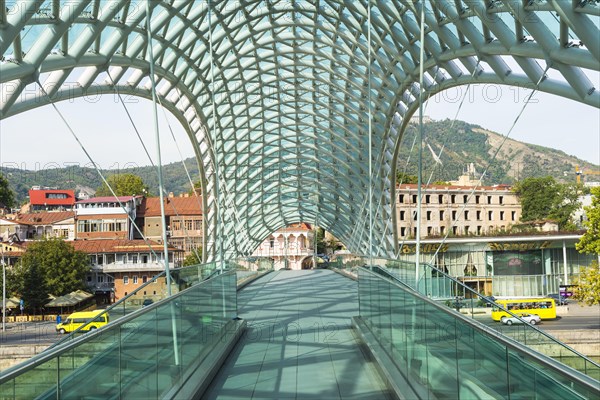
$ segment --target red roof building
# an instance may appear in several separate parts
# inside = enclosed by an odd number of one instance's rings
[[[72,210],[75,203],[75,194],[73,190],[51,189],[31,189],[29,192],[29,197],[32,211],[68,210]]]

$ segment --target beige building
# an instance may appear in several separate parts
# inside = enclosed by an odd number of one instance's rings
[[[164,199],[165,203],[165,215],[167,226],[168,241],[170,245],[184,251],[184,256],[191,254],[193,249],[202,248],[202,241],[203,237],[201,197],[193,196],[185,196],[175,197],[171,194]],[[159,197],[150,197],[144,199],[140,207],[138,215],[139,221],[141,221],[138,225],[143,227],[143,231],[146,238],[160,242],[162,241],[162,222]]]
[[[518,198],[508,185],[504,185],[476,187],[451,185],[429,185],[422,187],[421,228],[421,238],[432,237],[441,237],[447,234],[451,236],[471,236],[492,235],[506,230],[511,226],[520,222],[521,208]],[[414,184],[403,184],[396,187],[396,220],[397,236],[400,240],[410,238],[415,238],[417,234],[417,220],[418,186]]]
[[[269,258],[273,260],[273,268],[277,270],[286,268],[294,270],[309,269],[314,266],[314,234],[311,226],[304,223],[298,223],[278,230],[272,234],[253,252],[252,257],[263,258]]]

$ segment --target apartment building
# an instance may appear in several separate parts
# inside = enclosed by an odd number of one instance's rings
[[[76,239],[80,240],[97,239],[126,239],[130,240],[134,239],[136,230],[132,221],[135,221],[137,214],[137,208],[142,203],[143,196],[123,196],[115,198],[114,196],[108,196],[106,197],[97,197],[79,201],[76,202],[75,210],[76,232]]]
[[[192,253],[192,250],[202,247],[203,233],[202,197],[182,195],[176,198],[171,192],[168,197],[164,198],[164,206],[167,229],[168,241],[169,245],[184,251],[184,257]],[[149,240],[162,241],[162,223],[160,201],[159,197],[144,198],[139,208],[138,220],[142,222],[138,225],[143,226],[143,233]]]
[[[513,225],[519,223],[521,215],[521,208],[518,198],[508,185],[504,185],[477,187],[452,185],[428,185],[421,188],[421,238],[447,236],[474,236],[489,235],[504,231]],[[399,239],[410,238],[415,238],[417,234],[417,220],[418,186],[414,184],[403,184],[396,187],[396,210],[397,234]]]
[[[103,299],[107,304],[117,301],[132,292],[152,278],[164,271],[164,254],[162,244],[152,241],[115,239],[98,239],[96,240],[78,240],[71,242],[74,248],[89,255],[92,268],[86,279],[86,283],[99,299]],[[182,252],[173,247],[168,247],[169,269],[181,266]],[[145,292],[139,294],[143,297],[160,296],[166,289],[164,280],[160,280]]]

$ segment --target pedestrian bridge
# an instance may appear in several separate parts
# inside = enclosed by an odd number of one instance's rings
[[[330,270],[242,272],[238,275],[231,264],[222,272],[214,264],[190,267],[173,272],[173,296],[144,308],[130,307],[135,292],[106,311],[113,315],[123,314],[104,328],[73,336],[26,362],[0,374],[0,398],[5,399],[193,398],[224,399],[272,398],[333,399],[383,399],[387,398],[426,399],[552,398],[593,399],[600,395],[600,366],[530,325],[512,326],[509,336],[498,332],[492,324],[484,324],[474,318],[475,313],[461,314],[438,299],[458,289],[460,283],[446,276],[433,275],[426,269],[417,281],[412,266],[395,261],[357,258],[350,263],[336,265]],[[249,284],[237,291],[240,279]]]

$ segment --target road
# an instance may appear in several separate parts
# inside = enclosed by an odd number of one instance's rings
[[[6,324],[6,332],[0,332],[0,346],[13,345],[49,345],[61,339],[63,336],[57,333],[55,329],[56,323],[51,321],[47,322],[23,323],[14,323]]]

